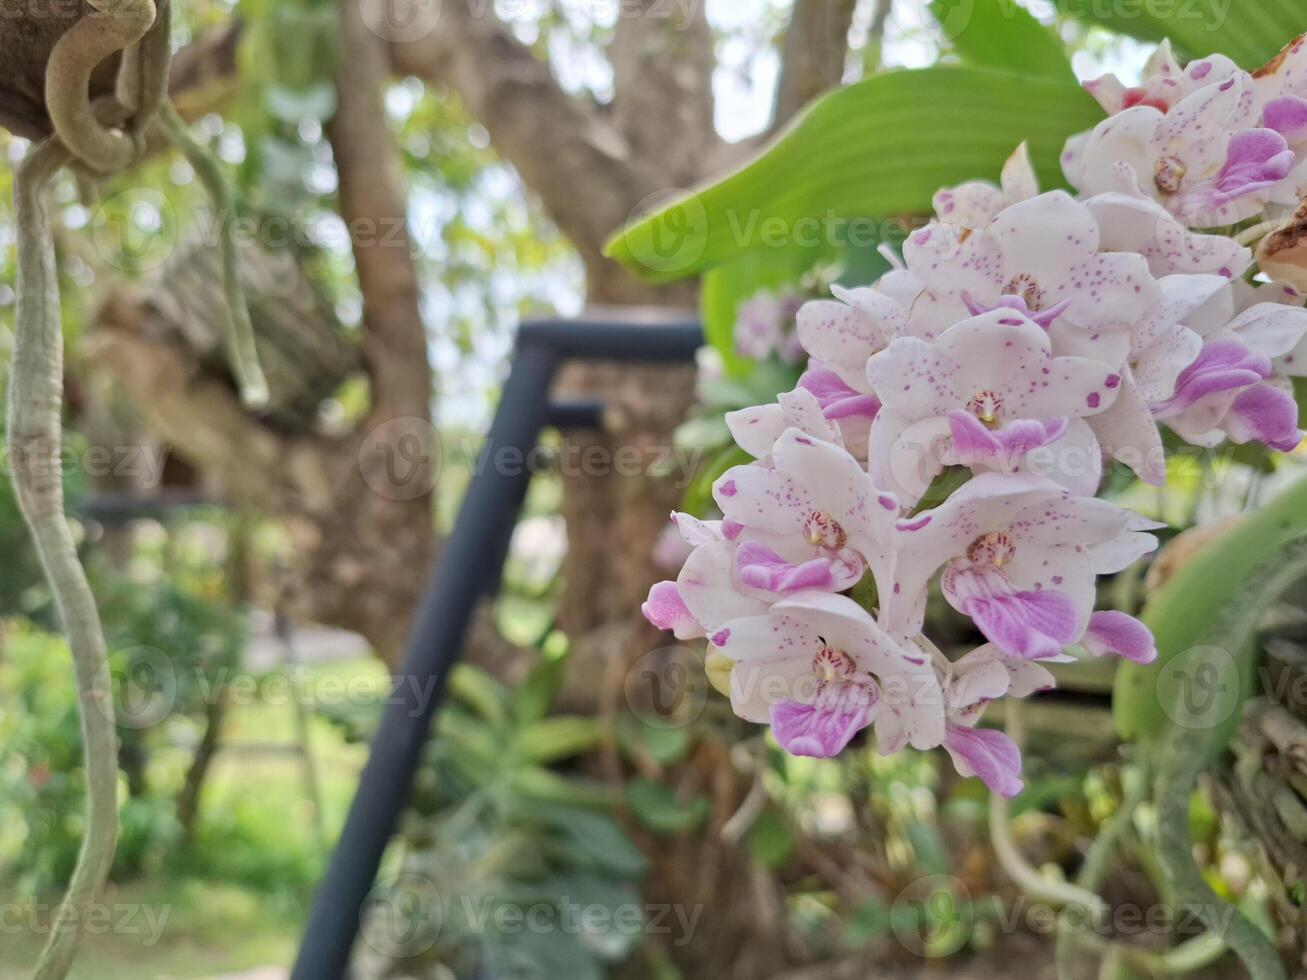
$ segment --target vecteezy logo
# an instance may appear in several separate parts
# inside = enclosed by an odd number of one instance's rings
[[[701,657],[687,647],[672,646],[657,649],[642,656],[627,672],[624,687],[628,705],[633,714],[652,727],[663,729],[683,728],[693,723],[703,712],[707,702],[708,682]]]
[[[652,272],[686,273],[702,258],[707,246],[709,227],[707,211],[699,195],[672,190],[654,193],[640,201],[632,211],[629,222],[631,226],[626,241],[632,258]]]
[[[428,420],[415,417],[400,417],[378,425],[364,437],[358,453],[358,464],[364,480],[371,490],[384,498],[394,500],[413,500],[429,492],[435,485],[439,469],[438,434]]]
[[[440,21],[442,10],[442,0],[358,0],[363,21],[371,32],[389,42],[409,43],[421,40],[433,33]]]
[[[142,730],[154,727],[169,717],[175,707],[178,691],[178,680],[176,667],[168,656],[156,648],[145,646],[137,646],[117,651],[111,659],[110,675],[115,694],[115,722],[123,728]]]
[[[149,188],[123,190],[102,201],[97,207],[90,224],[91,241],[98,254],[111,266],[121,271],[139,273],[158,267],[169,258],[177,245],[178,225],[172,203],[162,192]]]
[[[361,910],[363,934],[366,942],[377,952],[389,958],[408,958],[420,955],[430,950],[438,940],[443,916],[440,894],[433,881],[421,875],[404,873],[378,883],[369,895]]]
[[[948,956],[958,951],[970,939],[974,910],[969,891],[963,882],[954,876],[939,874],[922,877],[912,882],[899,893],[890,910],[891,929],[902,946],[916,955],[933,957]]]
[[[1201,646],[1191,648],[1172,658],[1160,668],[1157,681],[1158,702],[1169,718],[1183,728],[1198,730],[1213,728],[1227,722],[1239,707],[1241,696],[1241,683],[1238,663],[1229,651],[1218,647]]]

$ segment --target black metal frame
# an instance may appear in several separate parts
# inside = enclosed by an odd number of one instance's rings
[[[409,798],[412,783],[430,727],[477,601],[498,588],[511,534],[518,517],[531,475],[525,465],[501,472],[489,463],[493,454],[508,446],[525,454],[535,447],[543,427],[592,428],[600,425],[603,407],[599,402],[551,403],[548,392],[561,364],[569,360],[663,363],[692,362],[703,338],[699,323],[687,321],[649,323],[543,320],[524,324],[519,332],[514,360],[482,454],[450,535],[443,546],[411,629],[398,676],[435,680],[434,695],[423,700],[426,683],[394,685],[395,697],[385,709],[344,828],[313,907],[290,980],[343,980],[381,860]]]

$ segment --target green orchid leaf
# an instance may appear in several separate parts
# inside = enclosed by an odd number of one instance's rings
[[[1217,641],[1233,606],[1254,605],[1258,597],[1245,595],[1254,574],[1295,539],[1307,534],[1307,480],[1300,480],[1263,509],[1247,516],[1232,532],[1209,543],[1190,558],[1148,602],[1141,617],[1156,639],[1159,657],[1150,665],[1123,663],[1116,675],[1112,706],[1118,733],[1125,739],[1153,742],[1173,726],[1177,698],[1204,699],[1221,698],[1220,706],[1205,705],[1206,712],[1221,711],[1223,724],[1231,727],[1238,719],[1238,708],[1253,678],[1253,658],[1245,643],[1222,639],[1226,652],[1220,659],[1222,669],[1213,674],[1211,645]]]
[[[700,794],[681,801],[672,788],[638,777],[627,784],[626,791],[627,803],[638,820],[648,829],[659,834],[674,834],[692,831],[706,820],[710,810],[709,800]]]
[[[1143,40],[1156,42],[1169,37],[1182,56],[1197,57],[1217,53],[1227,55],[1245,69],[1254,70],[1269,61],[1307,26],[1300,0],[1151,0],[1137,4],[1091,4],[1081,0],[1056,0],[1058,8],[1064,13]]]
[[[593,750],[601,741],[602,733],[598,720],[592,717],[560,715],[541,719],[521,730],[515,741],[515,748],[519,757],[531,763],[545,764],[554,762]]]
[[[930,9],[944,35],[963,62],[970,65],[1072,83],[1076,80],[1065,47],[1055,33],[1014,0],[931,0]]]
[[[1079,84],[967,67],[937,67],[877,75],[820,98],[761,156],[735,174],[692,193],[627,227],[608,244],[607,253],[647,280],[665,282],[685,278],[753,253],[842,247],[854,239],[892,240],[904,216],[928,214],[934,192],[944,186],[981,178],[996,179],[1005,160],[1023,140],[1028,143],[1033,162],[1045,190],[1065,186],[1059,160],[1066,138],[1095,125],[1104,113]]]

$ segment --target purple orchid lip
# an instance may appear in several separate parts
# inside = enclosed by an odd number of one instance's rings
[[[1053,443],[1064,436],[1069,427],[1069,419],[1064,417],[1048,420],[1016,419],[997,429],[989,429],[970,413],[962,410],[953,410],[948,414],[953,454],[964,465],[991,465],[1006,471],[1012,471],[1028,453]]]
[[[756,542],[747,542],[739,547],[735,555],[737,573],[743,585],[780,595],[810,589],[827,590],[847,587],[848,583],[841,583],[834,574],[834,563],[831,558],[820,557],[798,564],[787,561],[768,546]]]
[[[881,407],[879,400],[872,395],[860,393],[843,382],[836,373],[825,368],[811,366],[799,379],[798,386],[812,394],[817,400],[825,418],[832,421],[855,418],[873,419]]]
[[[1001,295],[993,306],[980,303],[968,292],[964,290],[961,294],[961,299],[972,316],[978,316],[1000,309],[1011,309],[1020,313],[1026,318],[1047,330],[1056,319],[1064,313],[1071,304],[1070,299],[1065,299],[1044,310],[1031,311],[1025,298],[1019,295],[1007,294]]]
[[[952,605],[972,619],[988,639],[1006,653],[1029,660],[1047,659],[1058,655],[1077,638],[1077,618],[1074,606],[1067,596],[1056,590],[1020,590],[1012,585],[1002,571],[992,567],[959,565],[946,572],[943,585],[945,596]]]
[[[1160,418],[1171,417],[1212,395],[1249,387],[1258,383],[1270,375],[1272,366],[1266,357],[1250,351],[1237,340],[1218,340],[1205,345],[1198,358],[1177,377],[1175,393],[1171,398],[1155,406],[1154,413]]]
[[[944,743],[947,750],[969,773],[979,778],[993,791],[1008,797],[1017,796],[1025,786],[1019,776],[1021,769],[1020,751],[1014,742],[1003,733],[995,730],[974,728],[950,723]]]
[[[1272,129],[1253,129],[1236,133],[1230,141],[1226,158],[1220,170],[1215,176],[1183,189],[1172,197],[1168,206],[1173,212],[1189,219],[1214,224],[1221,223],[1214,217],[1225,205],[1269,189],[1285,178],[1293,168],[1296,158],[1282,134]]]

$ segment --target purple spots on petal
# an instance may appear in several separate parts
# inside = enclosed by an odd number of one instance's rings
[[[738,489],[734,481],[735,480],[726,480],[719,488],[722,495],[728,497],[733,497],[738,493]]]

